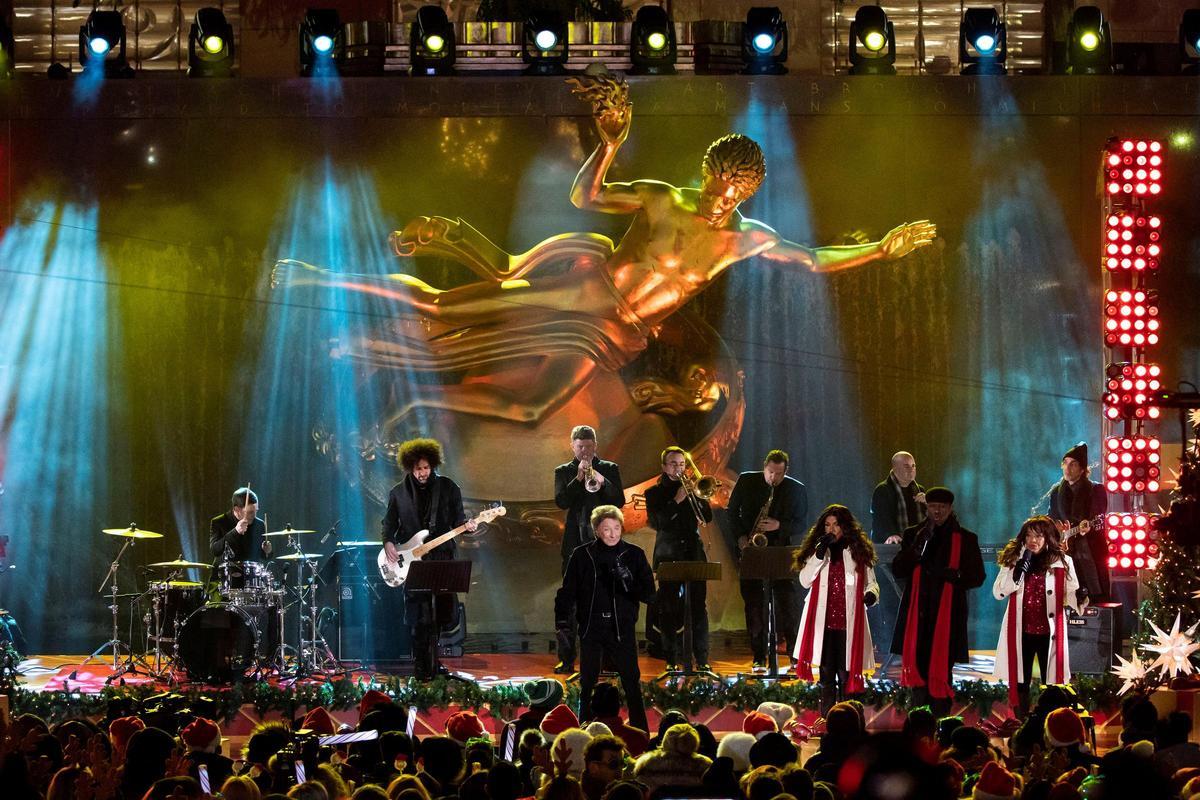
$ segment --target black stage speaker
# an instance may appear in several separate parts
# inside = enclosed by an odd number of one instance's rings
[[[1120,621],[1122,607],[1121,603],[1101,603],[1087,606],[1080,616],[1068,611],[1067,623],[1068,644],[1070,656],[1070,668],[1072,673],[1097,675],[1109,672],[1114,664],[1114,653],[1122,640]]]
[[[438,654],[439,658],[448,657],[456,658],[463,656],[466,633],[466,621],[465,608],[463,602],[455,602],[454,607],[454,618],[442,624]]]
[[[381,579],[370,578],[357,580],[343,580],[338,586],[339,613],[338,618],[338,656],[340,660],[358,661],[370,664],[411,659],[412,652],[410,631],[406,619],[405,596],[403,590],[388,587]]]

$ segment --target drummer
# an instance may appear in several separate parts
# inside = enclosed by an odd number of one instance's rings
[[[263,520],[257,518],[258,499],[255,493],[248,488],[239,488],[233,493],[231,510],[212,518],[210,525],[210,545],[212,554],[216,560],[227,560],[237,562],[262,560],[272,556],[272,542],[265,536],[266,530]]]

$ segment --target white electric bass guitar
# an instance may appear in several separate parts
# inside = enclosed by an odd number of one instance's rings
[[[397,545],[398,560],[394,563],[388,561],[386,549],[381,547],[377,559],[378,567],[383,580],[389,587],[396,588],[402,587],[407,577],[412,562],[418,561],[435,548],[449,541],[467,530],[467,526],[464,524],[434,538],[427,542],[425,540],[429,535],[429,530],[422,530],[409,539],[403,546]],[[507,513],[503,505],[482,512],[472,520],[475,524],[487,523]]]

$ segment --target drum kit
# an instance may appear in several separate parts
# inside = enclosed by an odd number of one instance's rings
[[[284,678],[329,677],[343,670],[318,628],[318,553],[305,552],[301,547],[302,537],[316,532],[291,528],[266,533],[276,544],[274,551],[291,551],[272,560],[277,564],[297,566],[294,584],[278,579],[267,562],[222,560],[214,564],[179,559],[149,564],[150,577],[144,591],[121,595],[116,581],[123,554],[137,542],[164,538],[162,534],[132,526],[103,529],[104,534],[124,541],[99,590],[109,594],[113,636],[86,659],[85,665],[111,650],[112,670],[109,684],[127,674],[142,674],[177,685],[183,675],[190,681],[218,684],[272,675]],[[120,599],[132,598],[133,606],[141,608],[146,644],[140,655],[119,638]],[[294,606],[297,610],[296,647],[289,645],[285,633],[285,613]],[[187,580],[185,570],[212,571],[211,582]],[[339,545],[379,545],[375,542],[339,542]]]

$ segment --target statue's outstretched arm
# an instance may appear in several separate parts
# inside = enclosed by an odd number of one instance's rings
[[[856,245],[809,248],[779,237],[776,244],[762,251],[760,255],[769,260],[796,265],[815,272],[830,272],[854,267],[879,260],[896,260],[915,250],[930,244],[936,236],[936,225],[925,219],[910,223],[905,223],[893,229],[878,242]]]
[[[576,177],[570,193],[571,203],[579,208],[610,213],[634,213],[643,203],[632,183],[606,183],[605,178],[619,148],[628,136],[631,123],[632,105],[628,98],[628,85],[621,79],[608,73],[597,76],[586,75],[567,79],[575,94],[592,103],[595,122],[601,142],[584,163]]]

